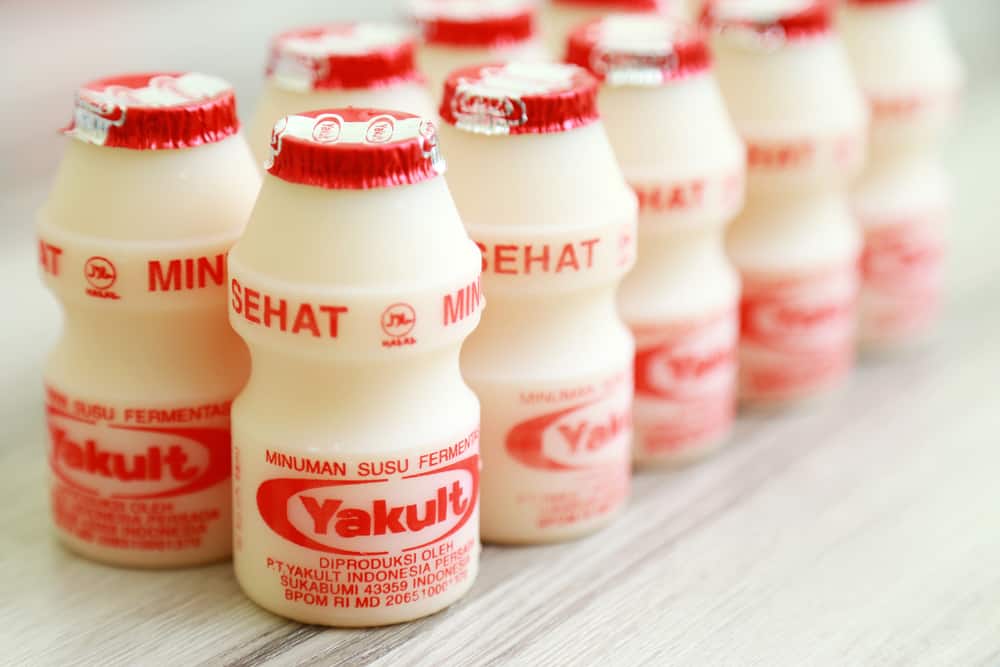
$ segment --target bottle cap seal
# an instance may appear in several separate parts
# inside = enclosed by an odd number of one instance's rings
[[[765,46],[814,37],[830,33],[832,29],[832,0],[762,0],[750,3],[745,0],[709,0],[704,7],[701,18],[704,27],[716,33],[738,37],[752,44]]]
[[[379,109],[349,107],[304,112],[287,116],[279,120],[274,127],[270,143],[271,155],[264,166],[269,173],[288,182],[332,189],[362,190],[413,184],[428,180],[444,173],[445,166],[438,149],[437,132],[433,122],[409,113]]]
[[[87,83],[77,91],[73,119],[62,133],[94,145],[142,150],[156,150],[188,148],[219,141],[238,132],[240,126],[236,111],[235,95],[230,84],[219,78],[197,73],[145,73],[113,76]]]
[[[597,105],[597,82],[585,69],[571,64],[549,63],[511,63],[507,64],[471,66],[454,71],[445,82],[444,94],[439,112],[444,122],[466,131],[479,134],[496,135],[558,133],[587,125],[599,120]]]
[[[846,4],[850,5],[869,6],[892,5],[911,4],[922,0],[845,0]]]
[[[366,23],[338,23],[297,29],[278,34],[273,41],[266,75],[280,87],[300,92],[331,89],[361,89],[381,87],[420,79],[415,66],[413,33],[405,28],[390,24]]]
[[[610,85],[658,86],[694,74],[708,70],[711,64],[708,48],[702,33],[693,27],[668,17],[643,17],[635,15],[618,14],[592,20],[574,30],[569,37],[566,60],[586,68],[598,79]]]
[[[666,0],[552,0],[553,4],[558,5],[597,9],[607,12],[654,12],[661,13],[665,12],[671,3]]]
[[[527,0],[418,0],[412,3],[412,13],[423,31],[424,39],[427,44],[472,48],[491,48],[524,42],[535,36],[536,7]]]

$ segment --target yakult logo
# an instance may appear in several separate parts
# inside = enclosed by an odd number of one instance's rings
[[[860,265],[865,284],[878,286],[885,289],[910,290],[919,285],[937,282],[944,251],[941,239],[916,225],[894,225],[881,229],[866,233],[865,246]]]
[[[98,426],[80,421],[49,408],[50,469],[57,479],[83,492],[117,499],[148,499],[180,496],[208,488],[228,479],[230,474],[229,433],[224,429],[202,428],[153,429],[119,426]]]
[[[395,130],[395,120],[392,116],[386,115],[381,115],[374,118],[369,121],[365,131],[365,141],[369,143],[376,144],[386,143],[392,140]]]
[[[751,280],[746,281],[741,307],[741,331],[744,341],[786,352],[817,350],[838,345],[853,336],[857,283],[853,268],[846,267],[828,275],[769,284],[753,285]]]
[[[718,395],[727,392],[735,379],[735,350],[737,338],[736,317],[732,316],[697,328],[680,337],[672,337],[660,344],[640,348],[637,352],[635,364],[635,386],[637,395],[679,401],[689,401]]]
[[[626,456],[632,428],[628,397],[627,391],[622,397],[605,398],[567,408],[521,422],[508,431],[506,447],[509,454],[526,466],[548,470],[572,470],[602,465]]]
[[[318,143],[323,144],[328,144],[335,143],[340,139],[344,122],[342,118],[335,114],[327,114],[317,118],[313,126],[311,134],[313,140]]]
[[[369,555],[412,551],[433,544],[454,534],[469,523],[478,506],[478,456],[471,456],[443,468],[400,478],[368,480],[323,480],[296,478],[268,479],[258,487],[256,500],[260,516],[274,533],[295,544],[318,551],[349,555]]]

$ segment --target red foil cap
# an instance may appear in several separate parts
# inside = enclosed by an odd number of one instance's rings
[[[219,78],[197,73],[146,73],[109,77],[88,83],[77,91],[73,119],[63,133],[82,141],[96,145],[141,150],[155,150],[188,148],[219,141],[238,132],[240,126],[236,111],[235,95],[230,84]]]
[[[339,23],[303,28],[280,33],[273,41],[266,75],[279,86],[290,90],[301,91],[332,89],[362,89],[393,85],[400,82],[418,80],[414,54],[414,36],[409,30],[395,25],[371,23]]]
[[[600,119],[597,108],[597,81],[583,68],[570,64],[546,63],[511,63],[467,67],[454,71],[445,82],[444,94],[439,112],[443,121],[465,131],[489,135],[556,133],[587,125]]]
[[[536,7],[527,0],[418,0],[412,4],[413,16],[422,29],[425,42],[429,44],[460,47],[491,48],[524,42],[536,35]]]
[[[694,27],[665,16],[650,17],[624,14],[619,14],[596,19],[581,25],[570,34],[565,61],[587,68],[598,79],[612,85],[656,86],[709,70],[711,63],[709,50],[701,32]]]
[[[348,107],[304,112],[284,117],[274,125],[270,144],[271,156],[264,166],[270,174],[289,182],[331,189],[363,190],[419,183],[444,174],[445,166],[438,149],[437,131],[433,122],[412,114],[390,110]]]
[[[715,32],[743,34],[753,36],[764,42],[802,39],[829,33],[832,29],[833,17],[832,0],[768,0],[759,4],[745,0],[709,0],[704,7],[701,18],[703,26]]]
[[[672,3],[667,0],[551,0],[553,4],[560,5],[600,9],[610,12],[616,11],[633,12],[655,12],[664,13]]]

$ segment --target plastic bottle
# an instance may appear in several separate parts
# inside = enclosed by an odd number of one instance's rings
[[[724,442],[731,430],[736,398],[736,350],[738,330],[739,279],[724,252],[723,230],[742,207],[745,171],[745,150],[729,118],[712,72],[707,45],[701,33],[674,18],[614,15],[586,23],[570,35],[567,60],[588,68],[603,82],[598,104],[618,161],[639,202],[639,239],[637,264],[619,289],[619,310],[636,338],[634,419],[635,429],[634,459],[640,463],[680,464],[705,456]]]
[[[867,107],[854,82],[843,47],[832,29],[831,5],[825,0],[773,0],[751,4],[738,0],[716,0],[707,5],[703,17],[713,32],[712,42],[718,80],[737,130],[748,146],[747,204],[727,233],[727,249],[742,278],[740,365],[740,396],[745,403],[777,405],[823,395],[844,384],[853,365],[860,237],[848,204],[847,188],[863,163],[867,124]]]
[[[220,560],[231,554],[229,406],[248,374],[248,351],[226,322],[225,255],[244,227],[260,181],[239,126],[233,90],[221,79],[196,73],[117,75],[86,84],[78,90],[73,121],[64,133],[71,137],[47,201],[38,213],[39,258],[44,281],[64,306],[65,329],[45,368],[51,502],[58,538],[72,550],[100,562],[136,567],[176,567]]]
[[[412,14],[423,32],[423,40],[418,51],[418,60],[421,71],[427,75],[429,88],[435,100],[440,97],[445,79],[455,69],[484,62],[544,61],[549,58],[537,29],[537,10],[534,0],[413,0],[410,5]]]
[[[461,370],[483,404],[482,440],[484,467],[482,490],[482,539],[510,543],[550,542],[585,535],[608,523],[625,503],[630,475],[633,341],[615,309],[615,293],[621,278],[634,263],[637,204],[619,170],[596,109],[597,82],[584,69],[568,64],[518,64],[475,66],[454,72],[447,81],[441,107],[443,143],[449,147],[449,182],[462,218],[482,253],[483,289],[490,303],[481,325],[463,349]]]
[[[286,115],[310,109],[350,106],[398,109],[430,118],[434,112],[433,102],[425,87],[425,78],[417,71],[415,57],[415,36],[412,30],[399,25],[361,22],[327,24],[285,31],[272,40],[264,90],[249,129],[250,142],[259,167],[270,155],[269,143],[275,122]]]
[[[541,17],[543,33],[546,46],[552,57],[560,60],[564,59],[568,38],[571,32],[582,24],[609,14],[622,13],[649,14],[665,14],[670,13],[681,18],[688,18],[688,8],[685,0],[545,0],[541,6]]]
[[[272,141],[273,158],[245,234],[230,253],[230,321],[252,350],[252,378],[233,405],[235,573],[248,597],[274,613],[306,623],[340,626],[375,626],[410,620],[436,612],[462,596],[471,586],[478,568],[479,403],[460,375],[459,352],[463,340],[477,324],[482,306],[479,253],[464,231],[445,181],[433,123],[411,114],[385,110],[350,108],[298,113],[277,122]]]
[[[951,184],[940,157],[941,140],[953,122],[963,77],[962,68],[936,5],[928,0],[850,0],[842,5],[839,24],[858,81],[867,98],[872,116],[868,165],[854,191],[853,206],[864,232],[860,305],[860,341],[865,347],[889,350],[908,347],[927,339],[937,318],[942,289],[947,228],[952,208]]]

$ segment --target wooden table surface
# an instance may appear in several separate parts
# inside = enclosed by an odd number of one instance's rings
[[[0,663],[14,665],[381,664],[465,664],[908,665],[996,665],[1000,663],[1000,274],[1000,198],[994,175],[1000,156],[1000,90],[973,93],[947,158],[956,172],[961,198],[949,277],[950,301],[938,339],[920,354],[865,362],[841,396],[792,414],[741,416],[731,446],[709,462],[675,473],[639,473],[628,509],[617,523],[591,538],[556,547],[484,549],[480,578],[468,597],[443,613],[414,623],[368,631],[343,631],[301,626],[266,613],[242,597],[229,564],[172,572],[122,571],[86,562],[59,548],[49,533],[39,368],[59,329],[58,310],[35,276],[35,253],[25,220],[44,196],[44,185],[10,192],[0,200],[0,217],[19,224],[0,233],[0,297],[5,307],[0,336],[2,414],[7,433],[0,454]]]

